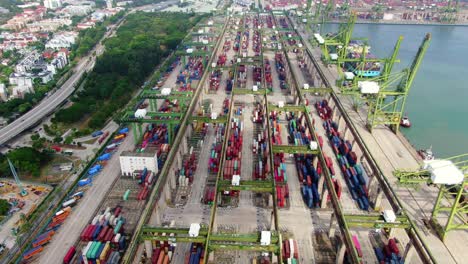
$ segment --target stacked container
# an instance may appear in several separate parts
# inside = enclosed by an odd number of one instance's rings
[[[404,264],[404,261],[400,253],[400,250],[397,244],[397,243],[396,239],[392,238],[388,240],[388,243],[381,248],[379,247],[375,247],[374,250],[378,260],[380,264]]]
[[[271,111],[270,114],[269,119],[270,117],[270,123],[272,127],[272,137],[271,135],[273,145],[282,145],[281,132],[281,126],[279,123],[279,116],[277,112],[275,111]]]
[[[108,208],[94,217],[90,224],[87,225],[80,235],[80,239],[89,243],[82,249],[82,258],[85,263],[117,263],[120,259],[120,254],[117,253],[124,250],[126,246],[124,231],[125,217],[124,219],[121,213],[123,209],[119,206],[112,209]]]
[[[242,135],[243,131],[243,122],[236,118],[232,118],[231,121],[230,135],[227,144],[226,155],[226,159],[224,169],[224,179],[231,180],[234,175],[240,175],[241,169],[241,165],[242,147],[243,139]]]
[[[318,171],[314,168],[313,163],[314,155],[308,155],[296,154],[295,156],[296,164],[299,180],[302,184],[301,189],[301,193],[306,204],[310,208],[314,208],[319,207],[321,199],[318,189],[319,180],[321,176]]]
[[[206,186],[205,188],[205,192],[203,200],[204,203],[207,204],[212,205],[213,202],[216,194],[216,191],[214,186]]]
[[[268,59],[264,59],[264,65],[265,79],[266,85],[268,89],[272,89],[273,84],[272,83],[272,75],[270,61]]]
[[[326,100],[321,101],[323,102],[316,103],[317,110],[322,114],[320,115],[325,121],[323,125],[326,131],[327,135],[331,142],[331,144],[344,176],[346,182],[350,190],[352,198],[357,201],[359,208],[366,211],[369,209],[368,191],[367,187],[369,178],[366,172],[360,164],[358,164],[358,159],[356,153],[352,149],[352,145],[350,141],[343,139],[338,131],[338,125],[330,119],[331,113]]]
[[[187,252],[185,259],[185,264],[197,264],[204,263],[203,259],[204,253],[203,245],[200,243],[192,243],[190,248],[190,252]]]
[[[286,77],[286,73],[285,62],[284,57],[282,53],[276,53],[275,56],[275,65],[278,76],[280,83],[280,87],[281,89],[285,89],[287,88]]]
[[[299,259],[299,255],[297,243],[295,240],[291,239],[286,239],[284,240],[283,241],[283,252],[282,250],[283,256],[282,254],[283,263],[287,264],[294,263],[298,263]]]
[[[222,73],[220,69],[215,69],[217,70],[212,71],[210,78],[209,90],[212,91],[217,91],[219,88],[220,82],[222,74]]]
[[[210,157],[209,162],[209,173],[213,173],[214,174],[218,173],[221,156],[222,144],[225,131],[225,124],[221,124],[216,127],[214,143],[212,145]]]

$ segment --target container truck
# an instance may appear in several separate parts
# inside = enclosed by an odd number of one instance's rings
[[[129,128],[127,127],[125,127],[121,129],[117,132],[120,134],[128,133],[129,132]]]
[[[91,134],[93,138],[94,137],[97,137],[103,134],[103,132],[101,131],[96,131]]]
[[[110,153],[104,153],[106,154],[101,154],[103,155],[99,156],[97,160],[99,161],[103,161],[108,160],[110,159],[111,155]]]
[[[76,252],[76,248],[73,246],[71,246],[69,250],[67,252],[63,260],[63,263],[65,264],[69,264],[73,258]]]

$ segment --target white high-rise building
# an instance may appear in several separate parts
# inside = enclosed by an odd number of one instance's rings
[[[44,6],[48,9],[54,9],[58,8],[62,6],[62,4],[61,0],[44,0]]]
[[[106,5],[108,9],[111,9],[113,6],[113,0],[106,0]]]

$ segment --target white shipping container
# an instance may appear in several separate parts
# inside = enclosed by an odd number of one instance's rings
[[[67,201],[62,204],[63,209],[64,208],[69,206],[73,206],[75,204],[76,200],[75,199],[71,199]]]

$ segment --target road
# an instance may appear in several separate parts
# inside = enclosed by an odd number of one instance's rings
[[[34,261],[36,263],[45,263],[49,264],[56,263],[62,263],[63,258],[70,246],[74,245],[80,234],[90,220],[92,219],[104,198],[114,182],[120,175],[119,156],[122,151],[133,150],[133,135],[131,132],[120,146],[117,152],[114,153],[102,171],[94,179],[91,186],[86,192],[84,196],[74,208],[72,212],[68,218],[57,231],[50,243],[44,249],[39,258]]]
[[[0,145],[4,144],[29,128],[54,111],[59,106],[74,92],[75,88],[74,86],[84,73],[92,69],[95,63],[96,57],[104,52],[104,45],[101,45],[103,39],[105,39],[114,34],[114,30],[119,26],[114,26],[111,30],[106,33],[101,40],[88,55],[80,59],[77,65],[72,69],[73,75],[54,93],[45,98],[35,107],[0,130]],[[94,56],[94,51],[96,56]]]

